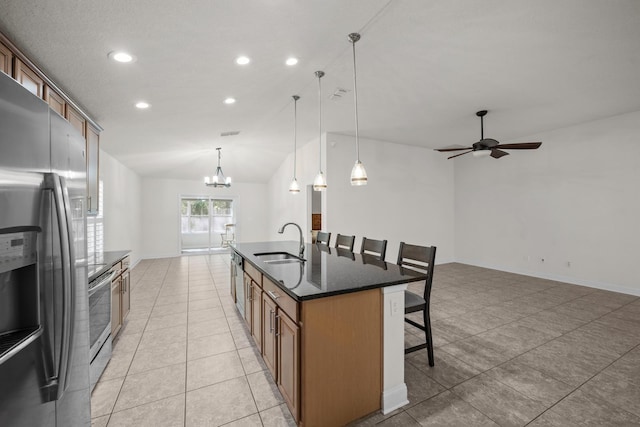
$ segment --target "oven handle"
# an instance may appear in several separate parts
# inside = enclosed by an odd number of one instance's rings
[[[108,284],[110,284],[117,273],[117,271],[113,271],[108,277],[104,279],[98,284],[90,288],[88,292],[90,297],[92,295],[100,289]]]

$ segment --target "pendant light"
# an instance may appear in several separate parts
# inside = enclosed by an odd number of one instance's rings
[[[322,131],[322,101],[321,78],[326,74],[322,71],[316,71],[314,75],[318,78],[319,98],[319,171],[317,175],[314,180],[313,187],[313,191],[325,191],[327,187],[326,179],[322,171],[322,137],[321,139]]]
[[[215,175],[212,177],[208,177],[208,176],[204,178],[205,185],[209,186],[218,187],[231,187],[231,177],[225,177],[222,171],[220,164],[221,152],[221,148],[219,147],[215,149],[218,151],[218,164]]]
[[[355,123],[356,151],[356,161],[352,170],[350,179],[352,186],[359,186],[367,184],[367,176],[366,171],[359,157],[359,137],[358,114],[357,82],[356,71],[356,57],[355,46],[356,42],[360,40],[360,34],[356,33],[352,33],[348,35],[348,40],[352,43],[353,55],[353,75],[354,89]]]
[[[297,95],[293,95],[294,103],[294,156],[293,179],[289,187],[289,193],[296,194],[300,192],[300,188],[296,178],[296,167],[297,145],[297,101],[301,98]]]

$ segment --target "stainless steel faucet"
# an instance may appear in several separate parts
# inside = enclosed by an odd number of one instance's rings
[[[302,258],[304,254],[305,245],[303,237],[303,233],[301,227],[297,224],[292,222],[288,222],[283,225],[278,231],[279,234],[283,234],[285,227],[289,225],[293,225],[298,228],[300,237],[299,257]]]

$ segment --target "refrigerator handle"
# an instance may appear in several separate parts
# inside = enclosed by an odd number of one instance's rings
[[[60,237],[61,260],[63,283],[62,338],[61,342],[59,366],[57,368],[57,376],[50,380],[51,384],[57,383],[55,398],[60,400],[68,386],[68,375],[70,364],[70,350],[72,346],[72,329],[74,313],[74,277],[72,270],[74,259],[74,250],[71,240],[71,218],[68,192],[64,178],[54,173],[46,173],[45,179],[48,189],[52,189]]]

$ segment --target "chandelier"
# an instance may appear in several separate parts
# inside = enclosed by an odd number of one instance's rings
[[[218,152],[218,164],[216,170],[215,175],[211,177],[207,176],[204,179],[205,185],[209,186],[218,187],[231,187],[231,177],[225,177],[220,165],[221,153],[221,147],[215,148]]]

